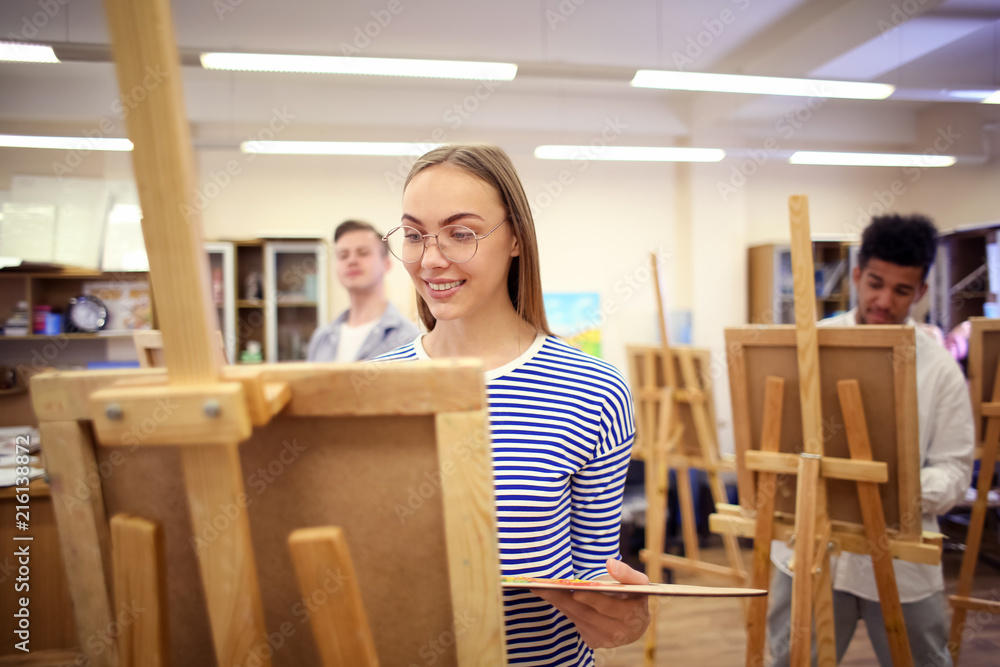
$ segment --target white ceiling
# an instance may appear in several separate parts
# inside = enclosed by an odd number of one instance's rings
[[[579,142],[598,135],[609,121],[625,126],[620,144],[741,146],[774,130],[784,116],[806,108],[806,99],[634,90],[628,83],[636,67],[880,81],[897,85],[897,96],[884,102],[826,101],[795,136],[796,148],[867,146],[873,149],[915,148],[917,115],[930,106],[968,107],[970,103],[944,102],[946,90],[1000,88],[1000,0],[509,0],[500,3],[463,0],[174,0],[173,7],[179,48],[188,58],[202,50],[324,54],[340,55],[352,47],[362,56],[490,60],[518,63],[517,79],[488,89],[478,82],[216,72],[185,66],[184,79],[188,113],[200,146],[237,141],[282,109],[295,117],[283,138],[426,141],[437,128],[447,138],[491,140],[514,150],[530,150],[532,143]],[[4,0],[0,5],[0,38],[55,43],[59,52],[85,60],[57,65],[0,63],[0,131],[42,132],[56,124],[87,130],[105,119],[120,120],[102,4],[99,0]]]

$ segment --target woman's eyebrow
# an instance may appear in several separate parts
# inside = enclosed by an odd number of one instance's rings
[[[454,223],[455,221],[470,217],[475,218],[481,221],[484,220],[480,215],[472,212],[458,212],[446,218],[441,224],[444,226]],[[412,215],[404,213],[401,218],[403,222],[411,222],[417,225],[424,226],[424,224],[419,219]]]

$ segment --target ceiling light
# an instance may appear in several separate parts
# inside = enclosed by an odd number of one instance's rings
[[[991,104],[1000,104],[1000,89],[989,96],[982,100],[982,103]]]
[[[676,147],[655,147],[597,146],[543,145],[535,148],[534,157],[541,159],[566,160],[648,161],[681,162],[716,162],[725,158],[725,150],[719,149]]]
[[[789,159],[790,164],[847,166],[876,166],[899,167],[946,167],[955,164],[956,160],[954,156],[941,155],[907,154],[857,153],[800,151],[796,151]]]
[[[21,62],[52,63],[60,63],[51,46],[38,44],[31,44],[12,42],[0,42],[0,60],[4,61]]]
[[[756,76],[649,70],[638,70],[631,83],[636,87],[715,92],[817,97],[822,98],[883,99],[891,95],[895,88],[888,84],[810,79],[802,79]]]
[[[369,75],[509,81],[515,77],[518,68],[515,64],[491,62],[401,59],[267,54],[203,53],[200,58],[203,68],[227,70]]]
[[[0,147],[27,148],[56,149],[88,151],[88,150],[111,151],[132,151],[133,145],[130,140],[123,138],[95,137],[57,137],[14,135],[0,135]]]
[[[322,141],[247,141],[240,144],[241,151],[245,153],[279,154],[290,155],[350,155],[373,156],[409,156],[418,157],[438,146],[438,144],[430,144],[391,142],[344,142]]]
[[[952,90],[946,91],[947,98],[976,102],[983,102],[992,95],[996,91],[992,90]]]

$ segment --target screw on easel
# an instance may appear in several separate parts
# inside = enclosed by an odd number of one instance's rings
[[[106,417],[110,420],[118,420],[122,419],[123,415],[123,411],[120,405],[116,403],[112,403],[107,405],[106,410]]]
[[[796,536],[793,532],[789,537],[787,541],[787,545],[790,547],[794,546],[796,541]]]
[[[215,418],[219,416],[221,412],[221,407],[219,403],[216,399],[210,399],[204,403],[203,408],[205,415],[211,418]]]

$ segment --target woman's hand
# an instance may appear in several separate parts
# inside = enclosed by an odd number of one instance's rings
[[[557,608],[575,624],[581,636],[590,648],[610,648],[630,644],[642,636],[650,621],[647,595],[609,594],[596,592],[547,589],[534,589],[534,593]],[[648,584],[650,579],[646,575],[615,559],[608,559],[606,566],[612,580],[625,584]]]

